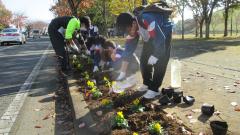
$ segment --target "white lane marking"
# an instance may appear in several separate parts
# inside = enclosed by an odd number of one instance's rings
[[[0,47],[0,51],[1,51],[11,48],[18,46],[16,45],[12,46],[4,47]]]
[[[3,115],[1,116],[0,121],[0,134],[8,135],[10,133],[11,129],[14,124],[17,117],[21,108],[22,107],[30,89],[32,85],[32,84],[38,75],[41,67],[45,60],[46,60],[49,48],[50,48],[50,43],[47,48],[44,52],[42,56],[38,62],[35,66],[31,73],[26,80],[24,84],[23,84],[13,100]]]

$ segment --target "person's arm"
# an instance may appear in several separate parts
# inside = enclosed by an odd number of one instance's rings
[[[127,36],[127,39],[125,45],[125,49],[122,55],[122,57],[124,61],[128,61],[129,59],[129,57],[131,57],[136,49],[138,44],[139,38],[138,34],[137,36],[136,34],[135,37]]]
[[[65,35],[65,39],[68,40],[72,39],[72,37],[74,33],[75,30],[80,30],[80,21],[78,19],[74,17],[74,18],[71,19],[68,23]]]

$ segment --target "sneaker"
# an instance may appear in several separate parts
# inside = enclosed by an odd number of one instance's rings
[[[159,94],[161,93],[157,92],[151,90],[149,90],[142,96],[147,99],[151,99],[156,98],[154,97],[161,95]]]
[[[147,91],[148,90],[148,86],[143,84],[141,84],[143,85],[139,87],[138,86],[137,91],[142,91],[140,92]]]

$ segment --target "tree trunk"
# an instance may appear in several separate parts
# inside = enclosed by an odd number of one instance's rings
[[[184,40],[184,29],[185,31],[184,26],[184,12],[183,14],[184,10],[182,13],[182,40]]]
[[[195,29],[195,37],[198,37],[199,35],[198,29],[199,31],[198,19],[195,18],[195,26],[196,24]]]
[[[205,21],[205,28],[206,26],[205,33],[206,33],[205,38],[208,39],[209,38],[210,30],[210,22],[209,18],[206,18]]]
[[[77,8],[75,8],[74,3],[72,0],[68,0],[68,3],[71,10],[73,16],[77,17]]]
[[[104,21],[104,24],[103,28],[104,30],[103,29],[104,33],[105,37],[107,34],[107,29],[106,24],[107,26],[106,19],[106,0],[103,0],[103,15],[104,19],[103,17]]]
[[[233,7],[231,10],[231,25],[230,32],[231,30],[231,35],[232,37],[233,29]]]
[[[203,38],[203,27],[204,19],[203,19],[199,22],[200,34],[200,38]]]
[[[229,13],[228,15],[229,11],[229,0],[226,0],[224,12],[224,37],[228,36],[228,17]]]

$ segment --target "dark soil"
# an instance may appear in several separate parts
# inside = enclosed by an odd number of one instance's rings
[[[85,94],[85,99],[91,112],[94,119],[97,123],[97,127],[100,135],[106,135],[110,134],[115,135],[132,135],[133,132],[136,132],[142,135],[147,135],[150,133],[146,130],[150,122],[156,121],[160,122],[164,130],[164,134],[171,135],[183,135],[181,128],[189,129],[188,128],[178,123],[174,120],[166,116],[166,113],[162,111],[161,106],[152,104],[151,101],[145,101],[141,99],[142,93],[131,90],[126,91],[123,95],[111,93],[109,87],[105,86],[105,82],[103,81],[103,77],[111,78],[108,72],[95,75],[91,74],[92,66],[85,64],[82,71],[76,70],[74,72],[74,77],[78,80],[79,88],[79,92]],[[103,94],[99,99],[95,99],[91,98],[88,93],[89,89],[85,79],[83,75],[83,71],[88,71],[91,80],[96,80],[98,88],[100,89]],[[113,127],[113,118],[118,111],[122,111],[129,124],[129,129],[124,129]],[[131,104],[136,98],[140,98],[140,102],[145,108],[144,112],[136,113],[131,110]],[[103,99],[108,99],[114,104],[110,107],[105,107],[100,104]],[[95,112],[102,111],[102,115],[98,116]]]

